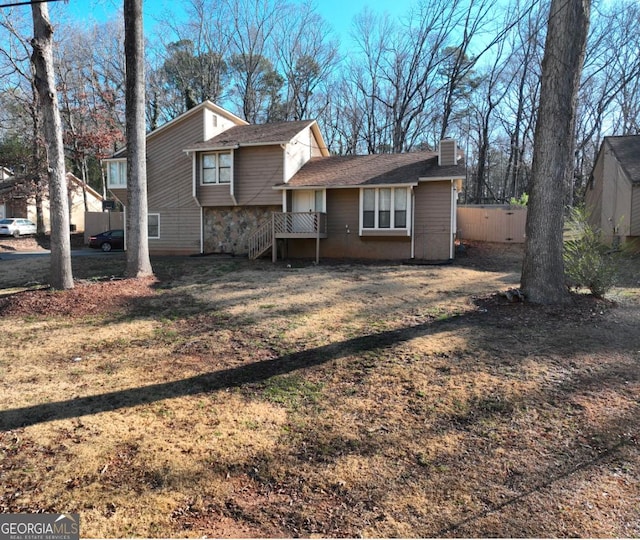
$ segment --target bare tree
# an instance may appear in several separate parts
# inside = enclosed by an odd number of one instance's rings
[[[35,201],[37,232],[42,235],[46,233],[43,204],[48,186],[47,166],[42,133],[42,122],[38,92],[35,85],[34,66],[31,57],[30,41],[26,36],[26,24],[13,11],[2,13],[0,25],[6,32],[7,43],[0,50],[0,77],[5,85],[2,108],[6,115],[2,126],[5,134],[21,141],[21,146],[30,148],[30,153],[11,156],[2,156],[5,165],[12,169],[15,177],[21,181],[24,196]]]
[[[284,11],[281,6],[269,0],[227,0],[226,4],[230,19],[230,28],[232,56],[229,63],[232,69],[235,91],[234,98],[245,119],[251,123],[262,121],[267,117],[267,110],[270,105],[269,98],[278,93],[284,81],[275,70],[271,59],[273,36],[277,21],[282,15]]]
[[[488,164],[492,143],[491,137],[492,133],[492,126],[495,122],[494,114],[496,109],[504,98],[512,82],[512,77],[505,77],[506,64],[504,47],[506,42],[500,42],[493,61],[485,73],[479,78],[483,81],[478,88],[477,99],[472,102],[470,114],[474,113],[477,136],[477,161],[474,173],[472,177],[472,186],[466,186],[468,193],[467,197],[477,203],[482,202],[484,187],[489,185],[487,174]]]
[[[318,91],[337,66],[339,60],[337,43],[330,39],[331,33],[329,25],[315,10],[311,1],[305,0],[304,4],[281,6],[287,15],[276,20],[277,30],[274,34],[275,48],[278,68],[281,72],[285,81],[286,95],[284,99],[285,119],[298,120],[307,118],[327,101],[314,99]]]
[[[467,89],[471,83],[470,76],[476,64],[489,47],[485,47],[483,51],[475,55],[470,55],[470,48],[474,39],[481,33],[483,29],[491,20],[492,15],[495,11],[495,0],[470,0],[465,10],[458,14],[459,20],[458,26],[461,27],[460,37],[454,47],[449,47],[446,51],[445,65],[446,69],[446,82],[444,86],[444,93],[440,139],[444,138],[448,133],[450,120],[455,111],[456,102]],[[493,42],[501,42],[500,38]]]
[[[542,65],[541,98],[535,135],[533,167],[526,230],[525,255],[521,279],[523,291],[530,302],[543,304],[568,302],[569,296],[564,280],[563,249],[563,207],[566,182],[572,173],[576,103],[588,32],[590,11],[590,0],[552,0],[548,22],[544,56]]]
[[[59,99],[63,124],[63,136],[67,157],[73,173],[82,178],[85,211],[88,211],[86,186],[90,185],[99,190],[104,190],[101,160],[113,153],[116,145],[124,140],[124,133],[118,121],[116,110],[105,102],[105,93],[101,91],[102,85],[96,78],[94,60],[100,55],[89,46],[91,36],[95,35],[95,29],[83,31],[66,32],[56,49],[58,53],[56,60]]]
[[[530,169],[530,155],[540,88],[540,68],[543,46],[539,36],[544,33],[544,24],[543,11],[540,6],[534,4],[523,12],[516,12],[519,21],[510,44],[511,52],[511,71],[514,83],[505,100],[508,106],[503,108],[501,115],[503,128],[509,138],[508,158],[504,176],[504,192],[506,197],[516,197],[528,188],[528,180]]]
[[[568,205],[581,200],[604,135],[610,133],[623,135],[639,133],[640,124],[640,57],[637,53],[640,42],[640,6],[635,2],[626,1],[607,6],[594,19],[586,53],[583,79],[581,83],[577,124],[576,165],[573,186],[568,192]]]
[[[180,7],[187,17],[176,17],[169,12],[164,13],[160,25],[162,32],[156,41],[152,67],[148,71],[148,91],[149,99],[148,118],[152,128],[157,127],[160,120],[171,120],[193,105],[206,100],[222,103],[229,95],[229,70],[228,61],[231,54],[230,9],[226,0],[185,0]]]
[[[127,267],[126,272],[129,277],[142,278],[153,274],[149,256],[148,241],[148,230],[146,160],[144,50],[143,20],[142,13],[142,0],[124,0],[126,79],[126,121],[128,201],[127,208]]]
[[[37,89],[42,113],[42,124],[46,147],[49,178],[51,236],[51,287],[58,289],[69,289],[74,287],[71,262],[68,199],[61,120],[59,112],[54,72],[53,53],[53,28],[49,20],[47,3],[32,4],[34,35],[32,42],[33,52],[32,60],[35,72],[35,85]]]

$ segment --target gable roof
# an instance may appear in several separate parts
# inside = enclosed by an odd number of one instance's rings
[[[68,183],[68,189],[71,184],[75,184],[78,188],[83,189],[83,181],[72,173],[67,171],[66,176]],[[102,195],[93,188],[88,184],[84,184],[84,188],[87,192],[89,194],[95,198],[100,201],[104,200]]]
[[[243,125],[248,125],[248,122],[228,111],[210,101],[207,100],[181,114],[175,118],[146,134],[147,141],[152,138],[170,128],[176,124],[185,120],[199,113],[205,108],[231,121],[236,124]],[[125,145],[106,160],[127,158],[127,149]]]
[[[11,177],[4,180],[0,180],[0,195],[4,195],[12,192],[17,187],[24,183],[26,179],[19,177]],[[82,189],[83,183],[81,179],[80,179],[70,172],[66,172],[67,188],[70,189],[72,184],[78,188]],[[89,185],[85,183],[84,187],[88,194],[100,201],[104,200],[103,199],[102,195],[99,193]],[[24,196],[21,193],[20,196]]]
[[[605,137],[605,141],[610,147],[618,162],[624,171],[630,181],[634,184],[640,184],[640,135],[633,135],[631,136],[613,136]]]
[[[434,152],[412,152],[401,154],[385,154],[334,156],[323,158],[313,158],[303,166],[299,172],[295,174],[287,184],[281,184],[275,187],[281,189],[301,187],[344,187],[374,185],[416,184],[420,181],[443,179],[465,179],[466,171],[464,164],[442,167],[438,165],[438,154]]]
[[[238,148],[242,146],[253,146],[280,145],[288,143],[305,128],[311,128],[314,134],[323,155],[328,155],[328,151],[315,120],[304,120],[300,121],[286,121],[237,126],[232,127],[208,140],[191,145],[184,151],[202,151]]]

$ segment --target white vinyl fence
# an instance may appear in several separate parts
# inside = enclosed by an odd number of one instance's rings
[[[527,212],[526,207],[503,205],[457,205],[457,234],[459,239],[501,243],[525,243],[525,228]]]

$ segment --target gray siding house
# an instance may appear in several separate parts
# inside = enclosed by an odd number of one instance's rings
[[[232,253],[252,257],[334,258],[449,260],[454,257],[457,196],[466,172],[454,140],[443,140],[438,151],[360,156],[330,156],[317,123],[313,120],[252,125],[210,102],[205,102],[149,134],[147,138],[149,249],[152,254]],[[127,206],[126,171],[126,148],[107,159],[108,186],[113,196]]]

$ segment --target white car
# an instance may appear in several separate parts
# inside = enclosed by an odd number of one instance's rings
[[[18,237],[22,235],[29,235],[37,233],[37,227],[32,221],[22,218],[7,218],[0,220],[0,235]]]

